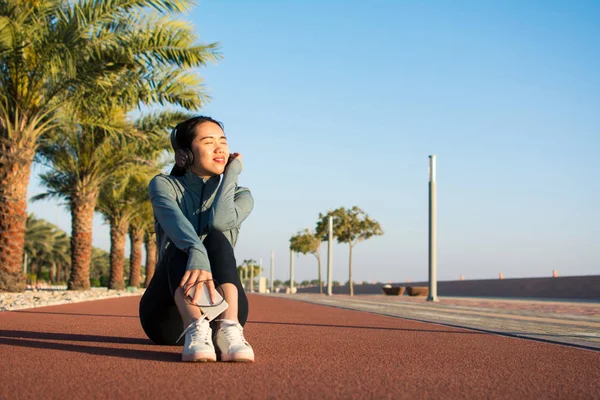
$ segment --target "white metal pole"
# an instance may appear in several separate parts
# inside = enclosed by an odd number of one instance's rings
[[[254,287],[254,264],[249,264],[250,272],[250,293],[253,293]]]
[[[430,155],[429,158],[429,291],[427,301],[438,301],[437,292],[437,265],[436,242],[436,227],[437,223],[436,218],[436,210],[437,206],[436,201],[436,155]]]
[[[328,253],[327,276],[327,295],[330,296],[332,295],[332,257],[333,235],[333,225],[332,216],[329,217],[328,236]]]
[[[293,250],[290,249],[290,293],[293,293],[294,285],[294,254]]]
[[[270,273],[271,277],[270,282],[270,292],[273,293],[274,293],[274,251],[272,251],[271,254],[271,269]]]

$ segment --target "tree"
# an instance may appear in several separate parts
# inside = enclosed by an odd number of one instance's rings
[[[128,170],[134,166],[142,166],[155,158],[144,159],[135,149],[136,145],[145,146],[145,134],[158,135],[158,130],[147,131],[127,120],[127,113],[136,105],[153,101],[197,109],[204,103],[204,95],[198,81],[182,71],[205,63],[206,49],[200,46],[177,47],[191,44],[180,40],[191,35],[187,26],[166,21],[162,24],[146,26],[146,21],[138,26],[141,31],[134,30],[129,32],[135,39],[134,49],[140,50],[137,68],[114,76],[111,82],[103,82],[103,86],[89,89],[86,96],[77,103],[66,103],[64,107],[68,109],[65,125],[70,129],[63,131],[62,139],[40,149],[41,157],[53,171],[41,176],[43,182],[50,190],[49,195],[67,198],[72,215],[72,268],[69,289],[89,289],[89,267],[91,255],[92,219],[102,185],[123,170]],[[118,235],[127,230],[122,224],[116,233]],[[120,286],[120,282],[111,280],[111,284]],[[164,35],[172,41],[157,38]],[[184,114],[164,112],[169,115]],[[141,49],[138,40],[144,43]],[[163,130],[161,138],[166,139]]]
[[[290,238],[290,249],[295,252],[304,254],[305,255],[308,253],[312,254],[316,257],[318,265],[318,278],[319,282],[320,294],[323,294],[323,289],[321,271],[321,260],[320,256],[319,249],[321,245],[321,240],[316,235],[312,233],[307,229]]]
[[[129,86],[126,90],[143,92],[139,99],[144,103],[174,103],[169,96],[160,94],[174,85],[181,89],[180,82],[185,81],[185,86],[195,86],[197,95],[187,90],[178,90],[182,105],[191,109],[203,98],[199,80],[186,73],[185,68],[203,66],[207,61],[219,58],[216,43],[206,46],[194,45],[195,35],[180,22],[165,18],[165,14],[183,12],[192,4],[192,0],[145,0],[113,1],[79,0],[71,1],[57,0],[37,1],[5,0],[0,5],[0,250],[0,291],[23,291],[25,282],[21,267],[23,257],[26,222],[27,191],[32,163],[39,146],[53,141],[56,124],[55,112],[67,102],[78,103],[87,97],[91,89],[100,90],[107,97],[111,97],[109,87],[115,75],[134,70],[146,78],[139,87]],[[86,274],[78,272],[72,288],[90,286],[83,280]],[[73,235],[75,241],[78,235],[88,235],[83,224]],[[75,250],[74,264],[80,269],[79,254]],[[170,73],[156,67],[161,65],[170,67]],[[158,15],[150,15],[148,7],[154,8]]]
[[[57,226],[42,219],[38,219],[32,213],[27,218],[25,239],[26,269],[29,265],[31,273],[37,274],[38,281],[45,274],[44,269],[47,269],[47,276],[49,280],[54,282],[58,281],[63,267],[68,266],[70,261],[69,253],[70,251],[70,241],[68,235]]]
[[[154,221],[153,220],[151,205],[150,201],[146,193],[149,182],[154,174],[150,174],[145,177],[141,176],[136,179],[130,188],[133,192],[132,198],[133,202],[131,206],[132,212],[129,228],[130,241],[131,245],[130,258],[130,269],[129,286],[140,287],[142,256],[142,247],[144,243],[146,235]],[[152,275],[154,267],[152,265]],[[147,213],[149,208],[150,214]]]
[[[349,289],[351,297],[354,294],[352,282],[352,253],[353,249],[357,244],[374,236],[383,235],[383,231],[379,223],[371,218],[362,210],[356,206],[349,209],[341,208],[331,211],[324,215],[320,213],[316,229],[316,235],[324,241],[328,241],[328,221],[330,216],[333,216],[333,236],[337,239],[338,243],[347,243],[349,246]]]
[[[96,248],[94,247],[92,251],[92,261],[90,271],[90,278],[98,280],[101,286],[108,286],[109,273],[110,267],[110,256],[108,252],[102,249]]]
[[[248,279],[252,276],[255,278],[259,276],[263,270],[260,266],[255,260],[251,259],[245,259],[241,265],[237,267],[239,273],[241,273],[244,277],[244,279]]]
[[[154,220],[152,207],[150,201],[146,201],[141,205],[140,218],[146,224],[141,226],[145,233],[144,242],[146,253],[145,278],[144,287],[148,287],[153,277],[158,257],[155,229],[154,228]]]
[[[154,230],[154,219],[153,212],[150,200],[146,198],[138,202],[133,205],[134,213],[131,222],[131,226],[138,230],[141,234],[142,238],[142,242],[145,247],[146,253],[145,277],[144,286],[147,288],[154,274],[158,254],[157,253],[156,238]],[[131,239],[132,245],[132,255],[134,251],[133,239]],[[133,259],[133,254],[131,258]]]
[[[68,269],[70,265],[70,237],[61,229],[55,225],[43,219],[38,218],[31,214],[27,218],[27,226],[25,240],[25,250],[27,265],[32,273],[37,275],[38,280],[47,275],[52,282],[62,282],[68,280]],[[100,281],[104,278],[108,276],[109,266],[109,254],[105,250],[99,249],[94,247],[90,272],[91,277]]]
[[[114,173],[102,184],[98,200],[97,209],[103,214],[111,229],[111,263],[109,288],[121,290],[125,285],[124,281],[125,243],[129,231],[131,245],[128,286],[140,287],[142,245],[146,231],[153,222],[152,210],[147,193],[148,184],[151,178],[160,172],[164,165],[160,161],[160,157],[170,146],[166,129],[190,115],[178,112],[164,112],[143,116],[135,122],[135,129],[141,139],[124,140],[116,162],[109,158],[103,168],[114,168]]]

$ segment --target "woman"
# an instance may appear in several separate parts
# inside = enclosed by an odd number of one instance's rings
[[[233,248],[236,243],[241,224],[253,209],[253,199],[250,191],[237,185],[238,176],[242,169],[242,156],[238,153],[230,154],[222,124],[208,117],[198,116],[179,123],[171,133],[171,143],[175,151],[176,165],[169,176],[161,174],[153,178],[149,185],[149,192],[154,214],[159,256],[156,271],[140,302],[140,320],[145,333],[155,344],[179,345],[181,337],[185,336],[182,361],[216,361],[215,345],[223,361],[253,362],[254,358],[253,350],[243,336],[243,327],[248,317],[248,301],[239,280]],[[229,306],[212,324],[198,303],[203,284],[207,286],[213,303],[218,289]],[[196,291],[192,299],[188,295],[193,287]],[[212,337],[213,328],[217,333]]]

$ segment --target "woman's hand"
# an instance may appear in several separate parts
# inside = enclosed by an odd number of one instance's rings
[[[230,153],[228,161],[226,167],[227,168],[231,162],[235,159],[238,159],[242,165],[242,167],[243,169],[242,156],[241,154],[236,152],[237,153]]]
[[[210,300],[212,304],[216,304],[217,294],[211,272],[204,270],[189,270],[185,272],[180,284],[184,292],[184,297],[189,299],[188,295],[192,288],[195,288],[194,296],[191,300],[191,304],[197,305],[203,289],[203,285],[206,284],[209,290]]]

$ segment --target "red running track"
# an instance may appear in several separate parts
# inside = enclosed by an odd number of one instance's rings
[[[295,399],[442,398],[488,399],[492,398],[529,399],[585,399],[600,398],[600,352],[518,339],[282,299],[255,295],[250,297],[251,311],[245,334],[255,350],[257,362],[250,364],[209,363],[205,364],[179,362],[181,347],[154,346],[144,335],[137,317],[139,296],[0,313],[0,399],[81,399],[86,398],[151,399],[160,398]]]

